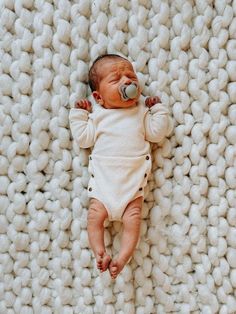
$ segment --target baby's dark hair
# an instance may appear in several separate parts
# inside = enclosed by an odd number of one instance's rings
[[[101,60],[110,59],[122,59],[128,61],[128,60],[123,57],[119,56],[121,55],[111,54],[105,54],[96,58],[91,67],[89,71],[89,82],[88,82],[92,92],[96,90],[98,90],[97,89],[99,85],[99,78],[100,80],[98,73],[98,65]]]

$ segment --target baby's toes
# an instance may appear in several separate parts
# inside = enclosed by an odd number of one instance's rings
[[[103,257],[102,266],[102,270],[103,272],[107,270],[109,266],[111,259],[112,258],[108,255],[106,255]]]
[[[100,270],[102,270],[103,262],[103,253],[99,254],[97,256],[97,268]]]
[[[114,279],[117,277],[118,273],[118,265],[116,261],[112,261],[110,264],[109,269],[111,277]]]

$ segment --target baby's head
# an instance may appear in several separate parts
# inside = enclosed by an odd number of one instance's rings
[[[107,54],[99,57],[95,60],[89,72],[89,84],[92,91],[93,96],[97,103],[101,105],[105,108],[113,109],[120,108],[127,108],[132,107],[136,105],[140,95],[141,91],[138,80],[131,63],[126,59],[118,55],[111,54]],[[130,97],[123,97],[124,87],[128,86],[130,84]]]

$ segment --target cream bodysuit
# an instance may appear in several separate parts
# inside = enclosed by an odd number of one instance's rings
[[[123,214],[128,204],[137,197],[144,195],[144,188],[151,170],[150,142],[159,142],[167,135],[170,125],[168,111],[162,104],[158,103],[149,109],[139,102],[137,106],[129,108],[115,109],[106,109],[97,104],[94,105],[92,114],[82,109],[71,109],[69,117],[71,130],[74,139],[80,147],[84,148],[93,147],[92,153],[89,158],[89,171],[91,176],[88,187],[88,196],[99,200],[105,207],[108,213],[109,220],[121,220]]]

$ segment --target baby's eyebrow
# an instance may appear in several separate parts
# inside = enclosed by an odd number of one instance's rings
[[[136,73],[135,72],[130,70],[130,71],[127,72],[128,74],[136,77]]]
[[[119,73],[111,73],[108,75],[109,79],[113,79],[118,78],[120,77]]]

